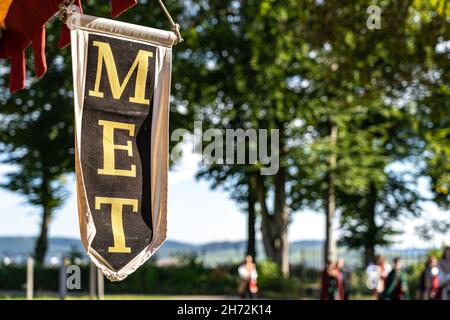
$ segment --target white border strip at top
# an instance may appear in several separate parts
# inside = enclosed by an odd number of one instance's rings
[[[102,18],[78,13],[79,12],[68,12],[66,22],[67,26],[72,29],[77,28],[89,31],[104,33],[112,35],[118,35],[135,40],[145,41],[168,47],[172,47],[177,41],[177,37],[174,32],[136,25],[119,21]]]

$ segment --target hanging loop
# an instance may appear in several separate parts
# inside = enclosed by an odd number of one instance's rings
[[[180,30],[181,28],[179,24],[174,21],[169,12],[165,6],[162,0],[158,0],[158,2],[161,8],[165,14],[171,24],[172,30],[176,35],[178,40],[177,43],[183,42],[184,40],[181,35]]]

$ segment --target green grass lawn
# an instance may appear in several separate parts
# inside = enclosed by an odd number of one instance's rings
[[[167,296],[149,295],[106,295],[104,300],[157,300],[176,299],[176,297]],[[0,295],[0,300],[24,300],[26,296],[22,295],[8,295],[2,294],[4,295]],[[55,295],[38,295],[34,297],[34,300],[59,300],[59,297]],[[68,295],[65,300],[89,300],[89,295]]]
[[[184,298],[177,296],[152,295],[151,295],[106,295],[104,300],[171,300],[184,299]],[[0,295],[0,300],[24,300],[26,296],[18,295]],[[34,300],[59,300],[59,297],[54,295],[39,295],[35,297],[34,296]],[[71,296],[70,295],[66,297],[66,300],[89,300],[89,295]]]
[[[120,294],[118,295],[105,295],[105,300],[193,300],[200,299],[211,300],[236,299],[236,297],[227,296],[209,295],[152,295]],[[26,295],[18,294],[0,294],[0,300],[24,300]],[[55,294],[38,294],[34,296],[34,300],[59,300],[59,297]],[[68,295],[65,300],[89,300],[89,295]]]
[[[203,295],[190,295],[192,296],[184,295],[142,295],[125,294],[121,295],[105,295],[105,300],[198,300],[212,300],[233,299],[237,299],[237,297],[225,296]],[[0,294],[0,300],[24,300],[26,295],[16,294]],[[35,296],[34,300],[57,300],[60,298],[56,295],[44,294],[39,295],[39,294]],[[89,295],[68,295],[65,300],[89,300]],[[352,300],[374,300],[373,296],[357,295],[352,297]],[[277,297],[278,300],[283,298]],[[303,298],[309,300],[311,298]]]

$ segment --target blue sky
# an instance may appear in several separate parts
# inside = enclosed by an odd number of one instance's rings
[[[246,239],[246,220],[244,215],[226,193],[220,190],[210,191],[207,181],[196,181],[194,177],[199,157],[186,149],[184,153],[183,161],[169,173],[168,237],[169,239],[195,243],[202,243],[211,241],[238,240]],[[34,236],[38,233],[39,209],[24,204],[25,199],[16,194],[0,189],[0,236],[13,235],[21,235]],[[68,187],[71,192],[71,196],[57,212],[50,228],[50,236],[66,236],[75,238],[79,236],[74,178],[70,177]],[[294,213],[289,230],[289,237],[291,241],[304,239],[324,239],[324,214],[307,211]],[[424,222],[420,219],[408,219],[398,222],[405,234],[397,238],[396,247],[413,247],[438,246],[444,241],[450,244],[450,236],[435,238],[432,243],[424,243],[414,234],[414,227]],[[441,211],[432,204],[424,204],[424,211],[431,216],[439,218],[448,217],[448,212]],[[0,165],[0,181],[11,167]]]

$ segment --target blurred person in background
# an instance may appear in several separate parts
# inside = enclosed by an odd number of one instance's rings
[[[251,299],[256,298],[257,292],[258,292],[257,281],[258,276],[255,263],[253,262],[253,258],[251,255],[247,255],[244,262],[238,269],[239,276],[241,281],[238,290],[239,295],[243,299]]]
[[[337,263],[337,267],[339,272],[340,281],[342,281],[343,293],[343,300],[349,300],[350,290],[350,282],[351,276],[350,272],[345,265],[345,261],[343,258],[339,258]]]
[[[376,264],[378,268],[379,278],[379,279],[376,290],[377,296],[378,296],[385,290],[386,282],[388,275],[392,272],[392,268],[389,263],[385,260],[384,256],[379,255],[377,256],[376,257]]]
[[[381,295],[385,288],[385,283],[388,276],[392,269],[388,262],[386,262],[385,258],[380,255],[376,255],[374,263],[369,264],[367,268],[367,274],[370,282],[368,285],[369,289],[373,290],[373,294],[376,299],[379,299],[380,295]]]
[[[383,292],[380,296],[380,299],[385,300],[407,300],[409,297],[408,292],[408,288],[407,277],[406,273],[402,270],[400,258],[394,258],[394,266],[392,270],[389,274],[386,280],[385,284],[385,288]]]
[[[450,247],[446,247],[444,250],[443,256],[441,260],[440,260],[438,264],[439,274],[439,283],[441,295],[441,299],[444,300],[450,300]]]
[[[326,265],[322,273],[321,282],[321,292],[320,296],[321,300],[344,300],[344,294],[343,279],[336,262],[327,261]]]
[[[437,299],[439,292],[439,269],[437,268],[438,262],[437,258],[434,256],[430,256],[427,260],[425,267],[421,275],[420,280],[420,300],[430,300]]]
[[[331,267],[332,262],[329,260],[327,260],[325,267],[322,271],[321,276],[321,282],[320,299],[323,300],[327,300],[328,298],[328,291],[329,281],[328,276],[329,272],[328,272]]]

